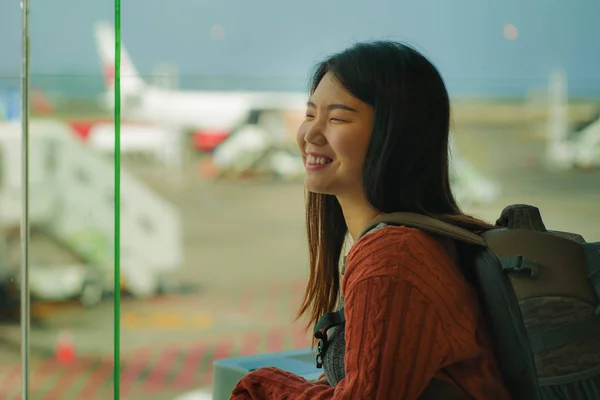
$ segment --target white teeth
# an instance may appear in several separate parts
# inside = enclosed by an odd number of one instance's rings
[[[327,158],[323,157],[317,157],[310,155],[308,155],[306,159],[308,164],[318,164],[323,165],[328,163],[332,161],[331,160]]]

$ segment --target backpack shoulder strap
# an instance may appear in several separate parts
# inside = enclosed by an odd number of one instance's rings
[[[367,233],[379,224],[384,223],[392,225],[398,225],[416,228],[452,239],[463,242],[483,247],[487,247],[486,241],[480,235],[459,227],[434,218],[426,215],[408,212],[399,212],[395,213],[382,214],[372,220],[359,236],[360,237]]]

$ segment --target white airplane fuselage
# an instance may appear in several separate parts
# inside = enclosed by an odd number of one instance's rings
[[[286,104],[286,109],[290,111],[301,111],[305,106],[305,94],[275,93],[215,92],[193,92],[166,90],[150,86],[146,86],[143,90],[135,94],[121,94],[121,105],[123,114],[129,118],[159,123],[182,128],[201,130],[213,130],[230,132],[233,128],[247,121],[253,111],[279,110],[282,104]],[[114,103],[113,97],[109,102]]]

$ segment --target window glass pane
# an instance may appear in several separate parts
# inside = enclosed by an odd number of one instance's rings
[[[64,0],[50,3],[30,3],[31,71],[29,164],[30,216],[29,277],[31,299],[29,391],[31,399],[112,398],[113,342],[113,218],[114,164],[109,148],[101,152],[90,144],[90,133],[98,121],[111,120],[111,112],[97,108],[103,82],[94,45],[92,23],[100,17],[111,18],[113,8],[109,1],[84,7],[77,2]],[[18,237],[7,253],[19,255]],[[10,151],[15,166],[19,166],[19,153]],[[17,170],[6,176],[19,182],[20,176]]]
[[[20,118],[21,110],[20,81],[21,61],[21,13],[18,1],[0,4],[0,50],[3,54],[0,61],[0,333],[0,398],[11,399],[21,393],[21,326],[20,303],[20,271],[21,257],[20,234],[22,189],[21,188],[21,129]]]
[[[227,7],[218,3],[187,2],[179,8],[151,2],[141,11],[139,2],[122,4],[122,167],[123,171],[122,252],[125,286],[132,295],[122,298],[122,352],[121,391],[123,398],[173,397],[192,391],[210,392],[213,359],[306,346],[310,343],[293,322],[307,271],[304,247],[302,169],[292,139],[306,100],[304,71],[294,76],[278,65],[262,75],[241,66],[254,58],[233,49],[241,44],[260,51],[259,40],[241,40],[239,24],[231,20]],[[233,169],[221,169],[222,177],[211,176],[216,162],[229,154],[238,159]],[[258,96],[262,92],[277,92],[264,98],[272,106],[246,107],[246,95]],[[254,153],[240,148],[239,140],[260,142]],[[274,153],[261,160],[266,151],[264,139],[273,140]],[[280,98],[301,107],[290,111],[279,106]],[[97,31],[107,36],[113,25],[101,25]],[[274,53],[269,57],[280,65],[281,61]],[[125,270],[128,259],[132,264],[128,276]],[[277,49],[261,49],[266,55]],[[261,168],[248,168],[257,161]],[[130,214],[124,209],[131,204]]]
[[[512,0],[500,6],[455,4],[439,0],[429,5],[376,2],[245,2],[181,0],[177,2],[127,1],[122,6],[121,103],[121,335],[120,386],[122,399],[172,398],[189,392],[210,393],[215,359],[310,347],[310,334],[302,330],[307,320],[294,321],[308,280],[308,253],[305,230],[304,169],[296,143],[296,131],[304,116],[308,74],[317,61],[358,41],[383,38],[405,41],[423,52],[439,68],[452,101],[451,178],[454,195],[465,212],[494,223],[506,205],[520,203],[537,205],[548,229],[577,232],[591,242],[600,236],[597,219],[600,155],[598,120],[600,105],[600,63],[591,38],[598,38],[600,5],[549,4],[543,9]],[[30,394],[35,399],[113,398],[114,144],[114,2],[53,1],[31,3],[30,243],[31,323]],[[12,399],[20,393],[19,267],[21,263],[20,218],[22,195],[20,187],[20,11],[17,1],[0,4],[0,297],[0,398]]]

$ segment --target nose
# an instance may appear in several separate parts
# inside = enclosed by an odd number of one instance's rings
[[[314,144],[320,146],[326,144],[327,142],[326,138],[324,134],[324,127],[322,123],[315,119],[315,120],[307,124],[306,129],[304,136],[304,142]]]

